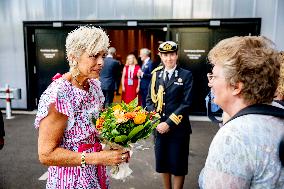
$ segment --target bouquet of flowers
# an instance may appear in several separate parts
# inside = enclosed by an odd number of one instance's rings
[[[123,102],[119,104],[114,104],[110,106],[104,110],[99,114],[99,118],[93,119],[93,123],[99,135],[101,142],[111,147],[120,146],[126,148],[130,148],[132,143],[134,143],[141,139],[145,139],[150,136],[153,130],[158,125],[160,117],[158,113],[154,112],[149,112],[144,109],[140,106],[138,106],[138,98],[136,98],[128,104]],[[129,168],[128,163],[124,163],[111,169],[111,177],[118,179],[124,179],[132,173],[132,170]]]

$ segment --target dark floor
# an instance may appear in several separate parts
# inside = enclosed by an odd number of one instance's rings
[[[45,181],[40,181],[37,179],[46,172],[47,167],[41,165],[37,158],[37,131],[33,128],[34,115],[15,115],[15,118],[11,120],[4,120],[6,133],[5,141],[6,143],[4,147],[0,152],[0,189],[32,189],[45,188]],[[162,188],[162,183],[160,177],[154,170],[154,159],[152,138],[150,138],[137,144],[130,162],[130,166],[133,171],[132,175],[124,182],[115,180],[111,180],[111,189],[158,189]],[[189,166],[189,175],[187,175],[184,188],[187,189],[193,189],[198,188],[198,176],[204,164],[208,150],[209,145],[218,128],[217,126],[211,123],[202,121],[192,121],[193,134],[191,136]]]

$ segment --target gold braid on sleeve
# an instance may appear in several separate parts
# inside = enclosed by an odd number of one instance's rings
[[[154,103],[157,107],[156,112],[160,112],[162,111],[163,101],[163,97],[164,87],[161,85],[160,84],[158,90],[157,94],[155,94],[155,90],[156,76],[156,72],[154,72],[152,76],[151,93],[151,98]]]

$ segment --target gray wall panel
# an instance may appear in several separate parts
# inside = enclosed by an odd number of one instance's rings
[[[233,17],[241,18],[248,17],[253,17],[254,15],[253,16],[254,2],[256,0],[237,0],[236,2],[235,0],[234,7],[234,13]]]
[[[284,30],[284,0],[278,0],[277,19],[276,26],[275,41],[277,45],[278,49],[284,51],[284,34],[283,36]]]
[[[186,19],[199,18],[229,18],[252,17],[262,17],[261,34],[266,36],[275,41],[276,44],[280,50],[284,50],[284,0],[190,0],[35,0],[0,0],[0,20],[1,24],[0,33],[0,87],[4,87],[5,83],[9,83],[13,87],[21,88],[23,100],[13,101],[12,107],[17,108],[26,108],[26,88],[23,32],[22,21],[59,20],[88,20],[103,19],[107,20],[128,19],[175,19],[182,18]],[[4,108],[5,104],[1,99],[0,106]]]

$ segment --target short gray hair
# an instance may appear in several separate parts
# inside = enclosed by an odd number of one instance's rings
[[[110,55],[114,55],[116,53],[116,49],[114,47],[110,47],[108,50],[108,54]]]
[[[95,56],[98,52],[103,51],[107,51],[109,44],[109,39],[107,35],[101,28],[97,28],[93,26],[82,26],[74,30],[69,33],[66,39],[66,48],[67,58],[70,62],[70,55],[72,55],[78,58],[85,52],[86,52],[90,55]]]
[[[142,48],[140,51],[140,53],[145,55],[149,56],[151,52],[148,48]]]

